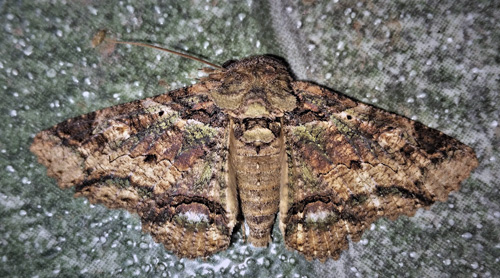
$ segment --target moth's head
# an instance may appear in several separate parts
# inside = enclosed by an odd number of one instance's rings
[[[224,66],[224,70],[214,75],[212,80],[217,80],[220,84],[217,89],[210,93],[216,105],[232,116],[238,118],[270,118],[281,117],[284,112],[293,110],[296,106],[296,96],[294,95],[291,83],[293,79],[286,65],[281,61],[275,58],[268,56],[255,56],[230,63]]]

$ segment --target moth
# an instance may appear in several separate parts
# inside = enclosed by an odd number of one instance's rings
[[[460,184],[478,164],[475,153],[471,148],[439,131],[412,120],[354,100],[342,94],[313,83],[295,80],[284,62],[271,56],[256,56],[228,63],[221,67],[216,66],[197,84],[160,95],[107,108],[67,120],[37,134],[30,148],[61,188],[75,187],[75,197],[82,196],[113,209],[125,209],[140,216],[143,230],[179,257],[207,257],[228,247],[234,227],[243,216],[249,230],[248,241],[256,247],[266,247],[270,241],[272,228],[279,211],[279,226],[287,248],[296,250],[308,259],[337,259],[348,246],[348,238],[355,242],[359,241],[364,230],[381,217],[394,219],[401,215],[413,216],[418,208],[427,208],[437,201],[445,201],[451,191],[458,190]],[[104,39],[96,36],[97,43]]]

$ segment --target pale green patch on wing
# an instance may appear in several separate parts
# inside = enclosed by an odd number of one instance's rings
[[[184,140],[186,144],[186,147],[192,146],[199,145],[206,143],[218,133],[217,129],[204,124],[193,121],[188,121],[188,123],[185,127],[184,132]]]
[[[323,126],[315,124],[307,124],[299,126],[293,128],[293,134],[298,137],[300,141],[314,144],[319,150],[325,151],[325,146],[324,141],[325,137],[324,134],[325,130]]]
[[[339,117],[333,115],[330,117],[330,121],[336,126],[337,130],[348,138],[351,139],[358,137],[359,137],[359,135],[355,128],[350,124],[345,121]]]

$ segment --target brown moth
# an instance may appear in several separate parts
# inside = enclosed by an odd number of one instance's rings
[[[274,221],[279,211],[279,226],[287,247],[298,251],[308,259],[338,259],[342,251],[348,247],[348,237],[357,242],[370,224],[382,217],[394,219],[401,215],[411,216],[420,208],[427,208],[437,201],[445,201],[451,191],[458,190],[460,184],[478,164],[474,150],[441,132],[404,117],[361,103],[329,89],[307,82],[294,80],[286,65],[278,59],[266,56],[256,56],[233,62],[213,70],[195,85],[171,91],[161,95],[111,107],[67,120],[37,134],[30,148],[61,188],[75,187],[76,197],[85,196],[93,203],[101,203],[108,207],[125,209],[140,216],[143,230],[149,232],[155,240],[180,257],[192,258],[209,256],[228,247],[233,229],[241,212],[249,228],[249,241],[255,246],[266,246],[269,242]],[[104,38],[102,34],[92,42],[99,44]]]

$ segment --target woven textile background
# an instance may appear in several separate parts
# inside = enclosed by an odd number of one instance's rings
[[[216,0],[164,1],[145,0],[115,1],[20,1],[0,1],[0,174],[0,277],[131,277],[389,277],[500,277],[500,99],[500,1],[314,1],[220,1]],[[123,211],[90,205],[84,198],[72,198],[72,191],[59,189],[28,149],[34,134],[68,118],[106,107],[161,93],[197,82],[200,63],[150,49],[122,46],[106,50],[91,49],[90,42],[93,35],[100,28],[108,28],[117,38],[151,43],[186,52],[218,64],[252,55],[273,54],[285,58],[298,79],[311,81],[342,92],[361,101],[401,114],[440,130],[473,147],[479,157],[480,165],[447,202],[434,204],[430,210],[419,210],[414,218],[402,217],[395,221],[380,219],[336,261],[307,261],[298,253],[286,250],[278,228],[274,228],[272,244],[267,248],[255,248],[244,242],[240,230],[236,230],[231,248],[205,260],[178,259],[142,232],[138,217]]]

